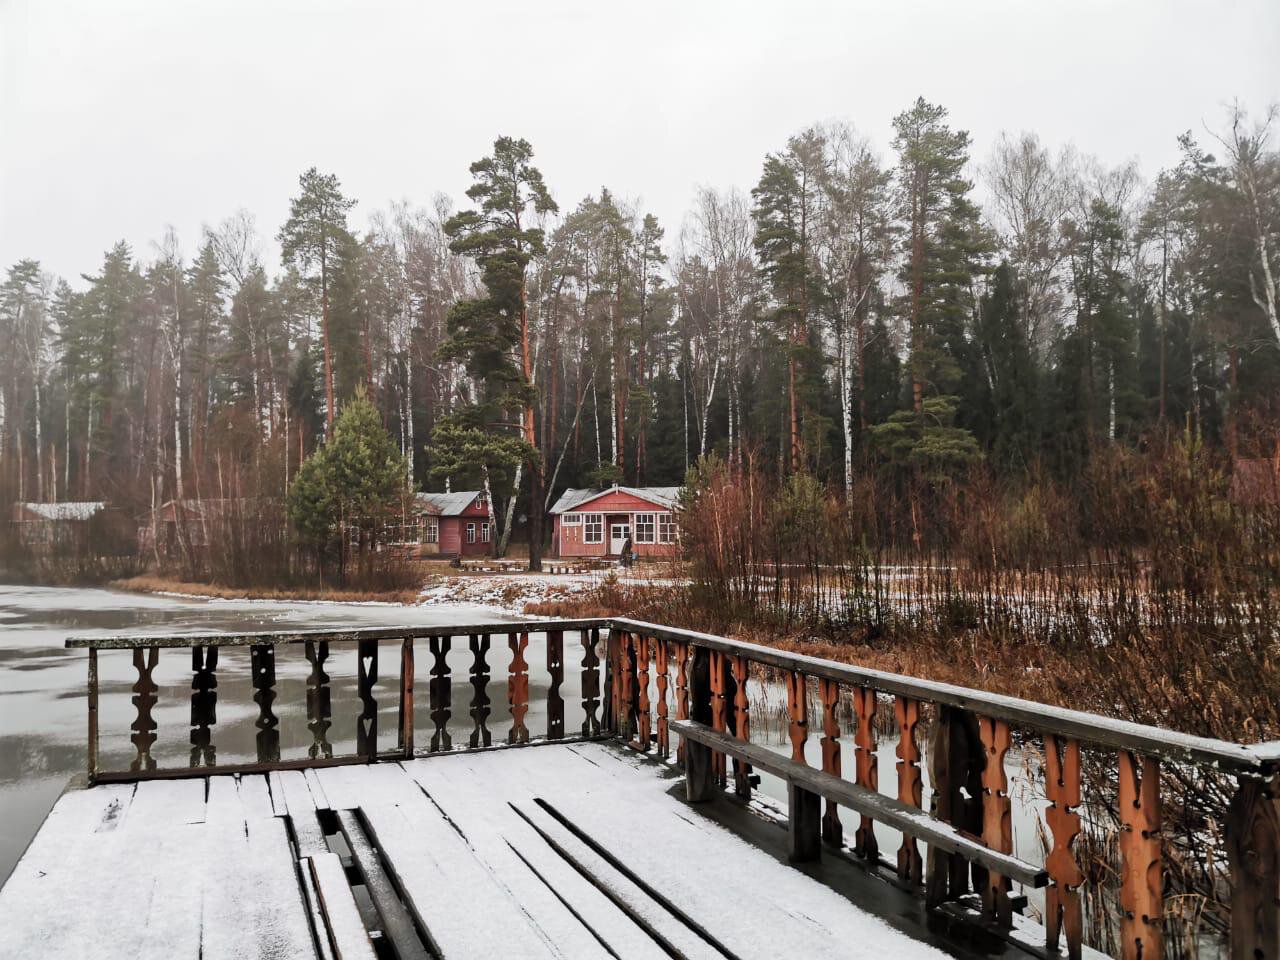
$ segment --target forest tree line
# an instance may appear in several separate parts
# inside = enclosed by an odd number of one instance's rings
[[[1226,455],[1270,455],[1280,369],[1280,156],[1271,139],[1274,110],[1257,119],[1234,106],[1204,132],[1179,136],[1180,162],[1145,182],[1133,163],[1110,168],[1069,148],[1054,151],[1031,133],[1003,135],[982,159],[944,107],[918,100],[893,120],[893,139],[883,151],[845,124],[804,128],[764,159],[751,191],[702,187],[676,230],[608,187],[560,208],[525,141],[503,138],[471,169],[475,182],[460,210],[444,195],[425,208],[402,202],[372,213],[358,230],[337,177],[311,169],[302,175],[285,224],[264,226],[243,210],[206,231],[189,250],[171,229],[147,252],[115,243],[95,272],[69,281],[26,259],[9,267],[0,295],[0,499],[110,501],[141,514],[172,498],[285,496],[302,462],[323,440],[341,402],[361,389],[376,406],[416,489],[490,487],[504,544],[519,514],[536,521],[564,486],[677,484],[704,454],[765,464],[779,475],[804,472],[847,491],[864,470],[929,477],[950,475],[980,462],[1012,482],[1038,471],[1069,479],[1101,444],[1137,444],[1154,429],[1188,429]],[[278,238],[282,263],[264,261],[263,230]]]

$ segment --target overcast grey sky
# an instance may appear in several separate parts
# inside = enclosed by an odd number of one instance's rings
[[[604,184],[657,214],[673,238],[697,185],[751,187],[765,154],[814,121],[851,120],[888,156],[890,120],[920,94],[949,108],[954,124],[973,133],[975,158],[984,159],[1000,130],[1034,129],[1051,146],[1070,141],[1110,165],[1136,157],[1147,176],[1177,158],[1176,135],[1220,120],[1223,104],[1237,96],[1256,113],[1280,97],[1280,0],[1073,0],[957,0],[858,2],[458,2],[451,3],[307,0],[163,0],[0,0],[0,268],[28,255],[68,278],[95,271],[107,246],[123,238],[145,257],[170,223],[191,255],[202,228],[246,207],[269,241],[284,218],[300,172],[311,164],[339,176],[362,226],[371,211],[399,198],[425,203],[439,190],[463,202],[468,168],[500,133],[526,137],[562,208]]]

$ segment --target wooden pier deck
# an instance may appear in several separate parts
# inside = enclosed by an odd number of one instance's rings
[[[184,958],[437,956],[450,958],[773,957],[784,943],[790,956],[906,958],[942,955],[911,930],[911,897],[864,877],[901,928],[856,905],[831,883],[832,863],[823,882],[785,863],[786,833],[735,807],[744,827],[766,835],[745,837],[726,826],[723,806],[715,819],[682,802],[670,769],[604,743],[580,743],[451,755],[396,763],[101,785],[64,794],[0,895],[0,957]]]
[[[1280,957],[1280,742],[1246,744],[1207,738],[635,620],[607,619],[245,634],[70,638],[68,647],[87,649],[86,775],[91,787],[65,794],[0,893],[0,957],[324,958],[665,957],[669,958],[1007,956],[1095,960],[1098,946],[1126,960],[1162,957],[1179,890],[1165,888],[1165,864],[1196,861],[1212,872],[1211,930],[1225,934],[1232,958]],[[243,756],[217,723],[253,693],[254,754]],[[755,731],[770,720],[750,691],[786,692],[780,718],[790,752],[762,743]],[[1108,872],[1078,860],[1076,839],[1107,829],[1118,839]],[[1034,818],[1044,852],[1014,852],[1014,804]],[[1043,771],[1015,789],[1006,762],[1016,736]],[[891,718],[897,762],[882,790],[877,736]],[[134,683],[100,683],[99,656],[132,660]],[[1226,826],[1219,843],[1192,824],[1192,815]],[[156,673],[161,657],[183,665],[176,685]],[[1105,924],[1087,932],[1085,904]],[[119,750],[126,715],[131,752]]]

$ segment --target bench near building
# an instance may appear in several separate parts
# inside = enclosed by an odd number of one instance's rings
[[[553,519],[552,553],[560,558],[581,557],[619,557],[628,538],[641,558],[673,558],[677,551],[677,530],[673,512],[680,487],[633,487],[615,486],[606,490],[567,489],[550,510]]]

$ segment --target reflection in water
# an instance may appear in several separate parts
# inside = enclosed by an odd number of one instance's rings
[[[410,607],[388,604],[327,604],[206,600],[131,594],[106,590],[0,585],[0,828],[0,883],[6,878],[69,779],[83,774],[86,756],[86,651],[65,649],[64,640],[70,635],[109,632],[165,634],[219,631],[231,633],[328,627],[466,624],[507,619],[491,609],[468,604]],[[217,720],[213,737],[219,763],[254,760],[257,708],[252,699],[247,647],[223,651],[218,663]],[[185,649],[161,650],[155,678],[161,689],[155,715],[159,737],[153,753],[159,765],[185,765],[190,758],[191,653]],[[134,755],[128,732],[135,713],[130,700],[135,675],[129,651],[104,651],[100,656],[101,768],[126,770]],[[311,741],[305,718],[305,679],[309,669],[299,644],[278,657],[275,713],[281,718],[281,748],[283,757],[304,756]],[[335,644],[331,653],[335,753],[353,750],[357,713],[355,645]],[[378,688],[380,747],[391,748],[396,740],[399,652],[396,644],[385,644]],[[496,742],[506,735],[506,639],[495,637],[490,662],[495,680],[489,691],[495,709],[490,724]],[[462,698],[458,677],[465,679],[471,655],[456,642],[449,661],[455,677],[454,697]],[[465,698],[453,705],[455,731],[470,730]],[[546,661],[542,637],[531,637],[527,657],[534,666]],[[546,677],[531,670],[531,701],[545,696]],[[417,730],[430,730],[425,696],[418,697]],[[539,716],[531,709],[528,724],[537,733],[545,723],[545,703]],[[425,641],[418,648],[418,664],[430,663]],[[573,682],[566,678],[564,697],[571,704]],[[566,635],[567,649],[576,641],[576,635]]]

